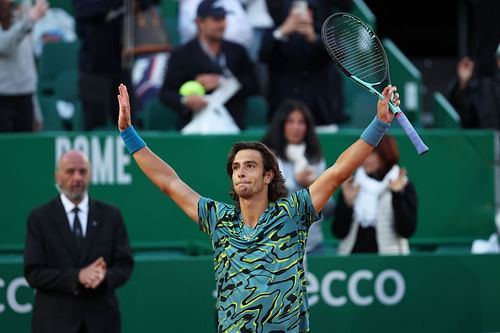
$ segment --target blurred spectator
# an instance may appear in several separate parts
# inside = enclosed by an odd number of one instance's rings
[[[218,0],[217,4],[225,8],[228,14],[229,14],[226,19],[226,28],[224,34],[224,39],[230,41],[240,44],[249,52],[252,47],[252,28],[249,20],[239,0]],[[202,0],[180,0],[179,5],[179,33],[181,43],[186,43],[196,36],[198,26],[196,22],[197,18],[197,9]]]
[[[37,22],[33,29],[33,37],[35,50],[35,54],[38,58],[42,53],[44,44],[52,42],[73,42],[77,40],[74,18],[62,8],[49,8],[47,12],[43,18]]]
[[[84,130],[91,130],[105,127],[111,123],[116,123],[117,119],[116,111],[118,107],[116,95],[116,88],[121,82],[131,86],[131,70],[129,60],[124,57],[124,19],[126,8],[124,0],[103,0],[97,1],[73,0],[75,12],[77,31],[81,44],[79,52],[79,95],[83,110]],[[146,9],[150,4],[150,0],[135,0],[141,9]]]
[[[259,54],[263,37],[266,31],[270,29],[274,26],[274,22],[269,13],[267,7],[266,0],[240,0],[243,4],[249,21],[252,28],[253,37],[253,41],[250,46],[250,58],[255,64],[256,73],[259,87],[257,94],[267,98],[268,92],[268,87],[269,77],[267,65],[261,62],[259,58]]]
[[[475,74],[476,62],[467,57],[462,58],[457,65],[457,76],[450,85],[448,96],[450,102],[455,108],[460,116],[461,126],[464,128],[487,128],[500,129],[500,42],[495,53],[497,67],[496,71],[492,77],[479,77]]]
[[[287,99],[279,106],[274,115],[270,125],[265,135],[262,140],[277,156],[280,170],[285,180],[285,185],[289,193],[308,187],[326,168],[326,163],[324,159],[316,132],[313,118],[308,108],[303,102],[291,99]],[[310,226],[306,247],[306,253],[321,252],[323,245],[323,237],[320,219]],[[333,208],[333,200],[330,200],[329,204],[325,205],[323,217],[328,216],[328,211]]]
[[[500,1],[470,0],[463,0],[467,17],[468,39],[467,48],[472,58],[476,60],[476,75],[478,78],[494,76],[497,70],[497,64],[494,58],[491,57],[500,41],[500,22],[499,18],[500,8]]]
[[[29,132],[40,129],[40,118],[35,116],[40,114],[35,107],[37,106],[36,92],[37,88],[37,73],[31,36],[33,25],[44,16],[48,9],[48,3],[44,0],[37,0],[34,6],[30,8],[19,7],[11,0],[0,0],[0,132]]]
[[[172,47],[170,40],[170,34],[167,28],[165,20],[161,15],[160,0],[154,0],[149,8],[141,11],[137,10],[131,18],[135,20],[134,28],[134,44],[130,54],[133,56],[132,75],[132,79],[135,101],[135,111],[137,116],[140,117],[140,113],[144,110],[149,101],[155,99],[158,95],[164,80],[166,68]]]
[[[266,0],[241,0],[245,7],[245,10],[253,32],[253,42],[250,46],[250,54],[251,58],[254,62],[258,62],[258,55],[260,48],[263,36],[265,31],[273,27],[274,22],[269,13],[267,7]]]
[[[339,11],[346,12],[351,12],[353,5],[353,0],[313,0],[316,8],[315,18],[322,24],[326,18],[335,12]],[[288,9],[290,5],[294,0],[279,1],[271,0],[266,0],[268,11],[272,18],[276,22],[283,22],[288,15]]]
[[[347,255],[353,253],[378,253],[384,255],[404,255],[410,252],[408,238],[412,236],[416,230],[417,220],[417,195],[413,183],[408,180],[406,169],[399,167],[399,154],[396,141],[390,136],[386,134],[357,171],[354,176],[344,183],[336,204],[332,228],[333,235],[341,240],[337,250],[338,255]]]
[[[343,101],[342,82],[338,75],[336,80],[332,73],[333,63],[324,47],[320,36],[321,22],[315,17],[317,8],[314,0],[300,1],[277,0],[268,2],[269,9],[274,6],[272,14],[275,21],[275,28],[267,32],[263,39],[259,57],[262,62],[267,64],[269,73],[269,92],[268,96],[270,109],[269,119],[272,119],[272,113],[285,98],[294,98],[304,101],[312,112],[316,125],[337,125],[343,121]],[[286,11],[286,15],[278,15],[276,7],[278,1]],[[289,4],[285,8],[284,4]]]
[[[138,113],[142,112],[149,101],[158,96],[163,83],[170,53],[168,52],[159,52],[161,53],[146,54],[138,56],[134,61],[132,73],[132,79],[134,92],[136,111]]]
[[[203,0],[197,10],[197,16],[196,23],[198,27],[198,33],[196,37],[172,51],[169,60],[164,82],[160,94],[160,100],[178,113],[177,129],[181,130],[184,126],[190,122],[194,114],[207,107],[208,103],[207,97],[195,95],[181,96],[179,92],[180,87],[186,82],[195,80],[199,82],[208,94],[220,89],[225,89],[225,84],[236,79],[240,87],[227,101],[224,105],[240,129],[244,129],[246,125],[246,98],[257,91],[256,77],[254,67],[244,47],[239,44],[232,42],[223,39],[226,23],[226,9],[220,5],[220,1],[210,0]]]

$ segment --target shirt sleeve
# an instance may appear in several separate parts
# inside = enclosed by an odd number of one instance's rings
[[[215,224],[216,220],[216,204],[214,200],[204,197],[200,197],[198,204],[198,223],[200,230],[210,235],[211,235],[214,229]]]
[[[11,55],[16,51],[17,47],[23,40],[31,31],[33,26],[33,22],[27,16],[24,18],[14,23],[9,29],[5,30],[0,27],[0,55],[5,56]]]
[[[292,216],[295,216],[299,227],[309,228],[310,225],[321,218],[321,213],[318,213],[314,207],[312,201],[309,191],[309,187],[304,189],[300,190],[293,193],[289,196],[290,203],[289,210]]]
[[[392,205],[394,210],[395,226],[396,233],[405,238],[409,238],[416,232],[417,224],[417,217],[418,203],[416,189],[413,183],[409,182],[402,192],[392,192]]]

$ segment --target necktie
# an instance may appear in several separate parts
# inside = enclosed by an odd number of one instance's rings
[[[81,223],[78,216],[79,209],[76,205],[72,210],[74,214],[73,227],[73,234],[74,234],[77,245],[79,249],[81,245],[83,240],[82,228]]]

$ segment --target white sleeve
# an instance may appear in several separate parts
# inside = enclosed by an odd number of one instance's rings
[[[13,53],[24,38],[32,31],[33,23],[30,18],[26,16],[22,20],[15,22],[7,31],[0,27],[0,55],[8,55]]]
[[[192,39],[197,33],[197,28],[195,20],[197,8],[201,0],[181,0],[179,4],[178,22],[178,28],[181,45]]]

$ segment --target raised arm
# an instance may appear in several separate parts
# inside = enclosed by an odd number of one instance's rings
[[[174,169],[160,158],[145,145],[142,140],[135,132],[131,124],[129,96],[125,85],[121,84],[119,88],[118,103],[119,101],[119,110],[118,127],[124,138],[127,147],[133,155],[136,162],[140,168],[144,173],[159,189],[173,200],[190,218],[196,222],[198,221],[198,203],[200,195],[193,190],[179,178]]]
[[[380,140],[385,132],[386,128],[390,125],[394,117],[388,106],[389,96],[393,95],[393,101],[397,106],[400,103],[399,96],[396,92],[396,87],[388,86],[382,92],[384,99],[377,102],[377,116],[362,134],[361,138],[356,141],[341,154],[333,165],[323,172],[324,173],[311,184],[309,189],[313,204],[316,210],[320,211],[334,192],[362,163],[372,151],[374,147]]]

